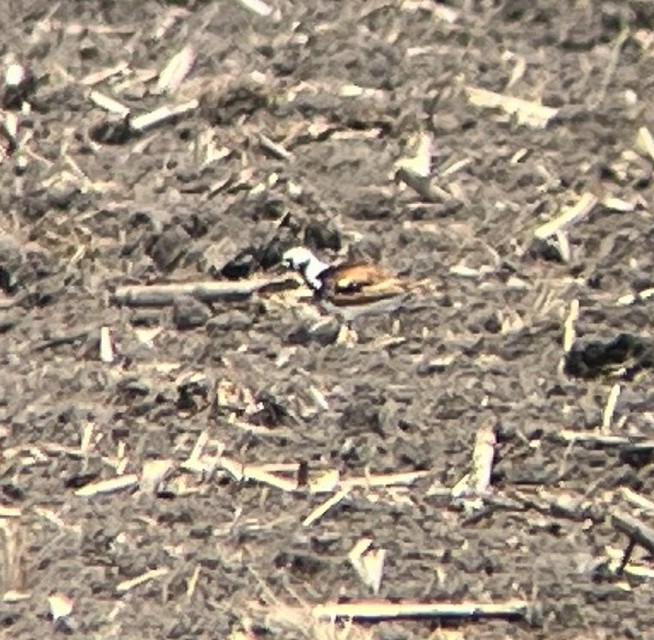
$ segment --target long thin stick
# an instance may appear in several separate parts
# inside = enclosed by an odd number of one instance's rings
[[[611,514],[611,522],[615,528],[626,535],[632,540],[646,549],[650,553],[654,553],[654,528],[647,525],[638,519],[633,517],[628,514],[621,512],[615,512]]]
[[[313,616],[320,619],[348,618],[353,619],[381,619],[431,617],[443,618],[452,617],[460,618],[497,617],[524,617],[528,609],[528,602],[517,600],[500,603],[454,603],[392,602],[372,600],[342,603],[330,603],[314,606],[313,611]]]
[[[587,443],[594,445],[613,446],[624,446],[636,449],[654,449],[654,440],[647,439],[643,436],[628,436],[605,434],[595,431],[576,431],[569,429],[563,429],[555,434],[555,438],[564,442]]]
[[[247,298],[257,291],[261,291],[268,286],[273,287],[285,284],[288,280],[274,280],[262,278],[231,282],[217,282],[213,281],[180,283],[171,283],[148,285],[136,285],[119,287],[113,295],[114,303],[130,306],[167,306],[173,304],[175,300],[183,296],[191,296],[206,302],[230,299],[240,299]]]
[[[580,221],[591,213],[599,201],[597,197],[590,193],[584,193],[574,206],[565,209],[559,216],[537,228],[534,233],[535,237],[540,240],[545,240],[550,237],[572,225]]]

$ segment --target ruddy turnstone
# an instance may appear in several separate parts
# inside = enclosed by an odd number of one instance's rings
[[[328,302],[338,307],[365,305],[402,297],[411,292],[425,287],[425,281],[416,282],[405,279],[382,267],[365,261],[345,262],[330,265],[320,260],[307,248],[300,246],[288,250],[283,254],[282,265],[298,272],[317,299]]]

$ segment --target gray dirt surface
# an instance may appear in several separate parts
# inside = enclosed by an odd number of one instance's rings
[[[599,430],[612,378],[576,379],[562,373],[562,328],[573,299],[579,300],[578,336],[609,340],[621,332],[651,337],[651,301],[619,307],[620,297],[652,287],[652,159],[634,145],[640,127],[653,126],[654,10],[648,1],[415,1],[270,2],[274,14],[262,18],[234,0],[193,2],[5,2],[0,47],[5,70],[12,54],[32,70],[35,82],[24,90],[30,111],[5,100],[2,118],[18,118],[17,145],[0,131],[0,422],[0,506],[20,509],[20,517],[3,518],[0,591],[29,591],[30,599],[0,603],[0,635],[18,640],[67,634],[81,638],[361,637],[360,630],[379,638],[648,638],[654,623],[651,580],[603,572],[603,563],[627,545],[607,516],[614,505],[648,519],[623,499],[625,487],[649,497],[654,489],[651,452],[628,455],[618,447],[569,444],[558,437],[563,430]],[[404,311],[353,319],[356,340],[340,341],[338,321],[320,318],[308,302],[281,305],[274,296],[206,303],[183,297],[164,309],[115,305],[112,295],[120,286],[254,276],[273,271],[282,249],[306,240],[326,259],[363,255],[409,277],[430,279],[435,290]],[[530,604],[528,620],[396,621],[337,631],[280,621],[274,606],[372,597],[346,559],[350,548],[367,534],[387,553],[379,598],[490,602],[525,598]],[[247,464],[308,462],[310,478],[335,468],[345,477],[428,470],[432,475],[406,488],[357,489],[310,527],[302,521],[330,495],[285,491],[218,470],[201,475],[179,469],[203,433],[206,453],[222,453]],[[469,470],[476,431],[490,423],[498,436],[491,497],[482,511],[470,515],[432,489],[453,486]],[[533,231],[588,192],[629,203],[628,212],[601,204],[568,231],[570,261],[557,261],[532,246]],[[513,116],[469,104],[466,86],[476,86],[561,109],[545,129],[522,126]],[[648,375],[622,382],[612,429],[622,435],[654,433]],[[173,470],[156,495],[141,488],[83,499],[75,490],[118,473],[140,473],[148,460],[172,460]],[[136,115],[198,99],[198,109],[139,134],[92,102],[92,89],[118,100]],[[431,134],[434,199],[427,201],[395,176],[395,162],[414,153],[420,135]],[[198,56],[175,95],[156,93],[157,73],[189,42]],[[56,591],[75,600],[72,619],[52,623],[47,598]],[[100,360],[100,328],[108,326],[116,356],[112,364]],[[215,391],[229,383],[242,392],[229,407],[217,403]],[[158,568],[166,571],[122,594],[119,584]],[[647,565],[646,553],[636,549],[633,562]],[[261,135],[292,154],[276,153]],[[91,433],[87,449],[79,451],[84,432]],[[251,397],[261,410],[247,413]],[[347,96],[349,84],[364,90]]]

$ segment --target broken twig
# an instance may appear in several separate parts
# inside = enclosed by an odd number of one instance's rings
[[[611,519],[613,525],[616,529],[629,537],[629,543],[625,550],[621,564],[617,571],[618,575],[622,573],[629,560],[634,548],[637,543],[645,548],[650,554],[654,554],[654,529],[650,527],[638,519],[625,513],[617,512],[612,512]]]
[[[196,58],[196,54],[194,48],[190,44],[185,46],[182,50],[175,54],[160,74],[157,84],[157,90],[162,93],[166,92],[171,95],[175,93],[183,81],[191,70]]]
[[[458,603],[400,602],[378,601],[371,600],[354,602],[340,603],[335,602],[314,606],[313,611],[314,617],[321,619],[337,619],[341,618],[379,620],[387,619],[428,617],[435,618],[476,618],[487,617],[524,618],[528,610],[528,602],[521,600],[515,600],[502,603]]]
[[[262,0],[238,0],[242,5],[251,11],[263,17],[269,17],[273,12],[273,8]]]
[[[348,559],[364,584],[371,589],[374,594],[378,594],[381,584],[386,550],[378,548],[374,543],[374,540],[370,538],[361,538],[348,553]]]
[[[590,193],[585,193],[574,206],[565,209],[559,216],[537,228],[533,235],[539,240],[546,240],[550,237],[564,230],[571,225],[581,220],[589,215],[598,203],[598,198]]]
[[[148,571],[141,575],[134,578],[119,583],[116,587],[117,593],[124,593],[140,585],[150,581],[164,576],[168,574],[170,570],[167,568],[161,568]]]
[[[130,128],[137,133],[141,133],[155,126],[172,120],[178,117],[186,116],[197,110],[200,102],[196,99],[176,106],[169,106],[165,105],[156,109],[153,111],[131,119],[130,124]]]
[[[310,526],[324,515],[331,509],[342,501],[348,495],[349,491],[347,490],[341,490],[322,503],[307,516],[303,522],[303,526]]]
[[[620,436],[600,433],[596,431],[576,431],[568,429],[563,429],[556,434],[556,438],[565,442],[580,443],[586,443],[598,446],[626,446],[635,448],[641,450],[654,449],[654,440],[647,439],[643,436]]]
[[[654,160],[654,138],[649,130],[645,125],[639,128],[636,139],[636,145],[638,148],[649,156],[650,160]]]
[[[518,123],[539,128],[545,128],[549,122],[558,114],[558,109],[544,106],[534,102],[501,94],[476,87],[468,86],[466,92],[470,103],[477,107],[501,109],[508,114],[516,116]]]
[[[611,432],[610,431],[617,402],[621,391],[621,386],[617,383],[612,386],[605,406],[602,413],[602,432],[606,434]]]
[[[644,496],[642,496],[628,487],[622,487],[620,491],[622,497],[636,507],[642,509],[646,510],[654,514],[654,501]]]
[[[579,299],[573,299],[570,304],[569,311],[564,323],[563,344],[563,349],[564,353],[568,353],[572,347],[576,337],[576,323],[579,317]]]
[[[75,495],[79,497],[89,497],[101,494],[105,494],[133,488],[139,484],[139,477],[135,474],[125,474],[110,479],[88,484],[75,491]]]
[[[112,300],[117,304],[131,306],[167,306],[172,304],[181,297],[191,296],[205,302],[212,302],[220,300],[236,300],[248,298],[257,291],[261,291],[268,287],[281,286],[292,281],[288,279],[274,280],[262,278],[232,282],[219,282],[213,281],[201,282],[171,283],[148,285],[134,285],[117,288]]]

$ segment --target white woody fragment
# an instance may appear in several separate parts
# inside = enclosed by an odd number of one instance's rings
[[[196,53],[192,45],[188,44],[183,49],[173,56],[169,62],[160,74],[157,84],[158,91],[162,93],[166,92],[171,95],[175,93],[183,81],[191,70],[196,59]]]
[[[199,106],[199,102],[196,98],[185,103],[172,107],[165,105],[156,109],[153,111],[134,118],[131,121],[130,126],[133,131],[141,133],[155,126],[172,120],[176,118],[188,115],[196,110]]]

